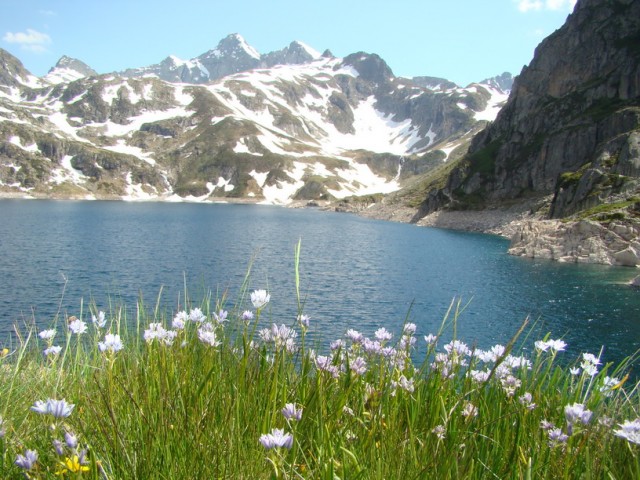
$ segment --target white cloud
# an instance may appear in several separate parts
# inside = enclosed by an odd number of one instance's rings
[[[539,0],[517,0],[518,8],[520,11],[525,13],[531,10],[537,11],[542,9],[543,3]]]
[[[572,11],[575,5],[577,0],[546,0],[545,5],[547,9],[552,10],[567,10]]]
[[[518,10],[524,13],[531,11],[549,10],[554,11],[563,10],[572,11],[575,5],[577,0],[513,0],[517,5]]]
[[[27,29],[26,32],[8,32],[3,36],[3,40],[8,43],[17,44],[24,50],[39,53],[46,51],[47,46],[52,43],[50,36],[32,29]]]
[[[56,12],[55,12],[51,10],[39,10],[38,13],[44,16],[56,16]]]

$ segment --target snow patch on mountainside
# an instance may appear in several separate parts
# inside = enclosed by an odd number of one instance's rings
[[[322,58],[322,54],[314,49],[303,42],[299,41],[294,42],[296,43],[303,47],[303,48],[312,58],[316,60]]]
[[[355,134],[343,134],[337,131],[333,125],[326,125],[326,129],[330,132],[323,144],[324,151],[331,155],[339,155],[345,151],[362,149],[380,153],[386,152],[398,155],[403,155],[410,151],[412,146],[420,140],[417,128],[413,127],[410,120],[399,122],[394,121],[391,116],[385,115],[375,109],[374,105],[376,101],[375,97],[371,96],[365,101],[361,102],[353,112]]]
[[[193,101],[193,96],[186,90],[191,87],[183,86],[175,86],[174,89],[174,98],[180,105],[187,106]]]
[[[103,147],[104,149],[115,152],[120,153],[131,155],[136,157],[142,160],[151,165],[155,165],[156,161],[151,157],[152,153],[148,152],[144,152],[141,148],[133,146],[127,145],[124,140],[120,139],[114,146],[107,146]]]
[[[494,121],[499,111],[507,100],[509,95],[499,90],[488,85],[482,85],[492,96],[488,102],[486,109],[480,112],[476,112],[473,117],[477,120]]]
[[[22,101],[22,96],[19,88],[13,87],[6,87],[4,88],[0,88],[0,98],[4,98],[14,103],[18,103]]]
[[[336,170],[336,174],[343,180],[339,182],[342,190],[334,190],[328,189],[328,192],[337,198],[344,198],[351,195],[364,195],[376,193],[389,193],[398,190],[400,187],[396,180],[388,181],[372,172],[368,165],[355,163],[350,166],[350,169],[342,169]]]
[[[238,40],[239,44],[240,47],[249,55],[254,58],[258,60],[260,60],[261,57],[258,51],[246,42],[246,40],[240,35],[235,33],[234,37]]]
[[[418,128],[412,125],[411,120],[396,121],[389,115],[384,114],[375,109],[376,98],[372,95],[353,109],[355,133],[342,133],[328,120],[326,109],[332,94],[341,92],[331,84],[332,76],[326,76],[325,83],[321,79],[324,74],[340,63],[335,59],[324,59],[310,64],[278,66],[268,70],[258,70],[240,73],[226,78],[222,81],[207,87],[223,104],[233,111],[236,117],[249,119],[262,127],[260,141],[265,148],[281,154],[292,154],[283,146],[281,137],[289,137],[289,133],[274,127],[275,119],[269,108],[271,106],[277,110],[288,110],[293,116],[305,120],[302,124],[308,135],[315,140],[306,143],[307,153],[299,153],[300,157],[311,154],[340,155],[346,151],[362,149],[378,153],[390,153],[400,155],[408,154],[414,145],[421,140]],[[235,93],[230,98],[228,85],[241,80],[250,84],[254,90],[253,97],[259,92],[267,98],[261,108],[247,108]],[[301,101],[292,106],[285,97],[286,92],[280,89],[281,82],[290,82],[303,86],[310,75],[316,80]],[[357,71],[351,67],[334,70],[334,74],[348,74],[357,77]],[[303,139],[297,138],[296,143],[302,143]]]
[[[68,83],[79,79],[84,78],[84,75],[77,71],[73,69],[63,68],[56,68],[42,78],[47,82],[55,85],[63,83]]]
[[[214,186],[217,188],[223,188],[224,192],[229,192],[233,190],[235,187],[234,185],[230,183],[232,181],[229,179],[224,179],[223,177],[219,177],[218,180],[217,184]]]
[[[137,116],[129,117],[129,124],[121,124],[110,121],[99,123],[96,122],[88,124],[82,128],[103,130],[107,136],[118,137],[130,136],[134,132],[138,131],[144,123],[152,123],[158,121],[180,117],[187,117],[190,113],[182,107],[176,107],[166,110],[154,110],[146,111]]]
[[[293,182],[289,182],[277,181],[275,185],[269,186],[263,186],[262,190],[265,200],[259,203],[267,204],[284,205],[291,203],[293,197],[298,190],[304,186],[304,182],[302,181],[307,165],[306,163],[298,162],[293,162],[294,167],[291,171],[287,171],[287,175],[293,179]]]
[[[128,201],[146,201],[153,200],[157,198],[157,192],[150,193],[145,190],[144,186],[140,183],[133,183],[132,178],[132,173],[128,172],[126,175],[126,195],[122,196],[122,199]]]
[[[22,149],[29,152],[39,152],[39,148],[38,148],[37,144],[34,143],[29,145],[23,145],[21,140],[20,137],[16,136],[11,136],[13,137],[9,138],[9,143],[10,143],[17,146]]]
[[[52,170],[52,176],[51,181],[56,184],[60,184],[66,182],[70,182],[76,185],[84,183],[87,179],[79,170],[74,169],[71,163],[73,156],[67,155],[62,158],[59,168]]]
[[[77,129],[69,124],[68,119],[66,114],[60,111],[57,111],[47,116],[47,118],[50,122],[56,126],[59,132],[54,131],[53,134],[61,138],[65,138],[65,136],[68,136],[77,141],[80,141],[86,143],[90,143],[88,140],[78,136]],[[62,135],[58,132],[64,133],[66,135]],[[61,106],[61,102],[56,102],[59,103]]]
[[[266,181],[267,175],[268,177],[268,172],[257,172],[256,170],[252,170],[249,174],[256,182],[261,189],[264,185]]]

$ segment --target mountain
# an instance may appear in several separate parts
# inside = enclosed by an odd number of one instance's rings
[[[269,53],[261,56],[261,61],[266,67],[270,67],[278,65],[285,65],[309,63],[313,61],[321,59],[323,55],[303,43],[298,41],[294,41],[287,47],[281,50]],[[333,56],[329,53],[326,56],[330,58]]]
[[[611,253],[603,263],[640,264],[640,251],[638,219],[640,208],[640,2],[629,0],[579,0],[563,27],[545,39],[537,48],[533,59],[515,80],[508,100],[494,121],[473,139],[467,155],[443,176],[429,179],[430,191],[422,203],[417,219],[438,210],[472,210],[520,205],[534,208],[539,218],[580,220],[597,222],[587,228],[583,222],[577,227],[611,240],[602,242],[628,250],[624,262]],[[569,251],[579,238],[588,244],[587,238],[570,231],[554,238],[560,245],[537,248],[522,246],[521,253],[575,261],[593,261],[597,254],[585,247],[576,247],[574,254]],[[514,238],[540,243],[545,233],[531,234],[520,232]],[[575,237],[568,250],[562,244],[571,234]],[[561,230],[557,223],[550,223],[549,229]]]
[[[441,91],[459,88],[457,84],[446,79],[438,77],[424,76],[418,76],[411,79],[416,85],[436,91]]]
[[[53,68],[49,70],[48,74],[44,77],[44,81],[55,84],[69,82],[82,78],[99,75],[96,72],[82,61],[66,56],[62,56]]]
[[[42,80],[30,75],[16,58],[1,50],[0,119],[0,193],[61,198],[112,198],[204,201],[238,199],[281,204],[333,199],[394,191],[410,179],[454,158],[461,147],[494,116],[507,95],[490,86],[478,84],[441,91],[422,87],[407,79],[395,77],[389,66],[378,55],[361,52],[335,59],[328,51],[322,55],[298,41],[281,50],[262,57],[237,34],[224,38],[217,47],[187,62],[170,57],[161,64],[164,74],[143,69],[118,74],[96,74],[70,58],[62,61]]]
[[[514,79],[511,73],[505,72],[500,75],[486,79],[480,82],[481,84],[485,84],[502,91],[506,93],[510,93],[513,85]]]
[[[199,84],[211,82],[229,75],[258,68],[268,68],[278,65],[290,65],[310,63],[323,57],[320,53],[301,42],[295,41],[283,49],[265,54],[261,54],[247,43],[245,39],[239,34],[230,34],[219,42],[216,48],[208,51],[190,60],[182,60],[174,56],[169,56],[160,63],[146,67],[126,70],[118,74],[122,77],[139,77],[152,75],[166,81]]]
[[[22,63],[8,52],[0,48],[0,91],[4,91],[6,93],[13,89],[27,87],[31,86],[36,88],[39,84],[39,80],[24,68]]]

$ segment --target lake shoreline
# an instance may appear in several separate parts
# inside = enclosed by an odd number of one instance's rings
[[[588,220],[569,221],[544,219],[539,214],[531,213],[537,210],[533,204],[525,203],[504,208],[489,208],[482,210],[440,210],[418,218],[419,210],[387,204],[384,201],[361,209],[354,209],[358,215],[381,220],[396,221],[424,226],[497,235],[510,240],[508,254],[535,259],[547,259],[564,263],[582,263],[629,267],[634,268],[640,267],[640,222],[631,220],[603,222]]]
[[[638,268],[640,264],[640,223],[612,222],[608,224],[585,220],[571,222],[556,220],[547,220],[534,213],[533,205],[526,203],[504,208],[490,208],[482,210],[442,210],[420,217],[418,209],[384,201],[371,204],[318,201],[295,201],[283,205],[265,204],[263,199],[245,197],[241,198],[217,197],[207,199],[185,198],[180,200],[173,198],[129,199],[120,197],[86,198],[53,197],[44,195],[32,195],[5,191],[0,193],[0,199],[26,199],[88,201],[120,201],[130,203],[142,203],[147,202],[168,203],[242,204],[279,206],[287,208],[314,208],[341,213],[352,213],[366,218],[431,227],[496,235],[511,240],[507,253],[518,256],[549,259],[565,263],[588,263]]]
[[[140,199],[126,198],[119,196],[102,196],[98,197],[49,195],[38,193],[32,194],[25,192],[0,191],[0,199],[49,200],[74,201],[119,201],[129,203],[192,203],[215,204],[248,204],[278,206],[295,209],[306,208],[318,208],[325,211],[333,211],[339,213],[353,213],[366,218],[432,227],[497,235],[509,239],[513,236],[521,222],[535,218],[529,212],[530,206],[520,206],[508,209],[492,209],[467,211],[437,211],[416,220],[418,209],[390,203],[384,201],[372,204],[347,204],[339,200],[331,201],[296,200],[286,204],[278,204],[264,203],[264,199],[247,197],[216,197],[205,199],[187,197],[179,200],[172,197],[160,197]]]

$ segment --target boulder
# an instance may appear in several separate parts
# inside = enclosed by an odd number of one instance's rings
[[[640,266],[640,251],[637,247],[640,234],[640,223],[631,223],[623,227],[619,224],[602,224],[597,222],[585,220],[574,222],[563,222],[555,220],[528,220],[518,225],[516,231],[512,237],[509,249],[509,254],[534,258],[547,258],[563,262],[584,263],[593,263],[634,267]]]
[[[625,249],[615,253],[614,256],[617,265],[626,266],[637,266],[640,262],[638,255],[636,251],[630,247],[625,248]]]

